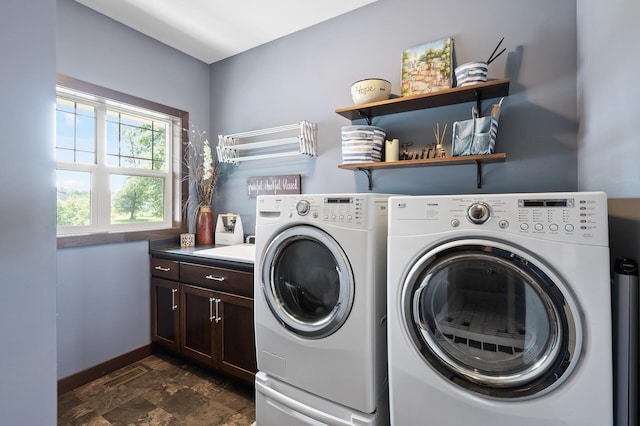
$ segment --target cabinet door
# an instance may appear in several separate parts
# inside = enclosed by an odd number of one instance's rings
[[[152,340],[157,343],[169,349],[178,352],[180,343],[179,338],[179,287],[178,283],[155,277],[151,277],[152,303]]]
[[[181,347],[182,353],[200,362],[217,367],[219,363],[218,347],[215,323],[217,308],[219,313],[220,305],[213,291],[199,287],[182,284],[181,301]]]
[[[220,367],[223,371],[249,382],[253,382],[257,369],[256,362],[253,305],[253,299],[219,292],[216,296],[220,300],[219,319],[217,325],[220,331],[221,350],[220,361]]]

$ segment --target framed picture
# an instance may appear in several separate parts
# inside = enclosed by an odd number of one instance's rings
[[[403,51],[402,58],[402,73],[401,96],[407,96],[429,93],[445,89],[451,88],[453,83],[453,38],[444,38],[439,40],[433,41],[409,48]]]

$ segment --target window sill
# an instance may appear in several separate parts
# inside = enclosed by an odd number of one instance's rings
[[[178,236],[185,231],[181,228],[171,228],[162,230],[127,232],[99,233],[91,234],[61,236],[57,237],[57,248],[60,249],[91,246],[149,240],[162,239]]]

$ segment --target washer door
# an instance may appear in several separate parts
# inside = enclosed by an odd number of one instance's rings
[[[285,327],[294,333],[307,338],[323,338],[337,331],[348,317],[353,302],[354,292],[353,276],[347,257],[339,245],[331,236],[319,229],[308,226],[295,226],[280,233],[271,241],[266,250],[261,272],[264,295],[273,314]]]
[[[571,311],[577,309],[559,278],[550,271],[545,272],[519,250],[498,243],[469,241],[446,244],[424,255],[414,266],[407,277],[404,290],[405,317],[410,331],[422,355],[444,377],[474,392],[502,398],[524,397],[549,391],[567,377],[577,361],[582,335],[579,324],[579,316]]]

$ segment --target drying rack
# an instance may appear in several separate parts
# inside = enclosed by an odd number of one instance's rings
[[[220,162],[236,164],[247,161],[279,158],[293,156],[306,155],[317,157],[316,124],[306,121],[300,121],[299,123],[248,132],[227,135],[219,135],[217,150],[218,158]]]

